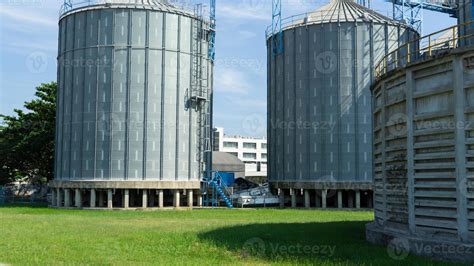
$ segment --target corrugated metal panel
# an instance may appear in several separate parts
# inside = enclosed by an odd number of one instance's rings
[[[56,166],[56,180],[166,180],[193,181],[200,180],[197,135],[199,125],[197,120],[198,112],[193,108],[187,109],[184,102],[191,85],[191,44],[194,40],[191,31],[196,19],[186,15],[136,8],[111,8],[86,8],[69,13],[60,20],[58,87],[58,112]],[[211,61],[205,60],[205,69],[211,68]],[[211,71],[206,71],[205,75],[211,75]]]
[[[368,21],[358,20],[358,14],[365,9],[350,1],[343,0],[333,2],[325,8],[332,11],[325,21],[330,23],[309,24],[299,27],[291,27],[283,31],[284,55],[272,56],[270,47],[268,52],[269,98],[269,109],[268,132],[270,150],[269,157],[269,181],[306,182],[372,181],[372,148],[370,84],[374,78],[373,67],[385,54],[417,36],[416,32],[397,23],[385,23],[391,20],[372,12]],[[337,19],[338,23],[331,23]]]
[[[388,231],[403,230],[407,233],[426,237],[431,240],[446,239],[471,243],[474,235],[474,221],[472,214],[474,207],[472,199],[472,179],[473,129],[469,124],[473,121],[472,94],[472,75],[469,62],[474,56],[469,52],[460,52],[410,67],[391,76],[386,76],[373,87],[374,103],[374,120],[377,121],[374,129],[375,187],[377,187],[375,201],[375,218],[379,226]]]

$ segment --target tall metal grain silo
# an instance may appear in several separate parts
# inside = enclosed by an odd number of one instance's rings
[[[201,203],[199,195],[201,176],[208,162],[205,157],[210,153],[211,104],[212,92],[212,62],[208,54],[209,22],[202,18],[202,9],[198,7],[194,13],[178,9],[164,0],[107,0],[103,1],[91,1],[71,6],[60,16],[59,29],[57,119],[55,178],[50,184],[53,189],[53,206],[58,207],[140,207],[161,207],[169,205],[180,206],[180,198],[187,197],[188,206]]]
[[[372,187],[372,132],[370,85],[374,78],[374,65],[386,54],[404,43],[417,37],[418,33],[407,25],[401,24],[349,0],[335,0],[313,12],[283,20],[283,53],[274,55],[272,42],[273,34],[267,33],[268,59],[268,98],[269,180],[272,189],[280,194],[281,206],[284,207],[288,195],[291,195],[291,206],[341,207],[371,207]]]

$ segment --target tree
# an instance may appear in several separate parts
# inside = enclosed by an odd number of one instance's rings
[[[17,181],[38,184],[45,184],[54,177],[54,152],[56,105],[56,98],[57,84],[53,81],[52,83],[42,84],[36,88],[36,98],[29,102],[25,102],[25,111],[14,109],[16,115],[12,116],[0,115],[0,119],[4,122],[0,125],[0,184],[6,184]]]

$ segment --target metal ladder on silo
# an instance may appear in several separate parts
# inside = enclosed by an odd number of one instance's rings
[[[198,127],[197,131],[198,145],[198,151],[199,173],[203,173],[206,170],[204,164],[207,153],[211,152],[211,130],[209,98],[208,69],[209,65],[206,59],[207,55],[207,51],[203,53],[207,36],[206,24],[203,18],[203,4],[197,4],[194,10],[194,14],[197,19],[194,21],[192,29],[192,36],[193,40],[192,45],[191,95],[190,96],[191,104],[198,113]]]

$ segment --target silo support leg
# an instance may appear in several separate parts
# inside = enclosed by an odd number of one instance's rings
[[[325,209],[327,208],[327,189],[323,189],[325,190],[322,190],[322,208]]]
[[[321,206],[321,200],[320,191],[316,190],[315,197],[315,203],[317,208],[320,208]]]
[[[148,206],[148,190],[144,189],[142,191],[142,206],[143,208],[147,208]]]
[[[127,189],[124,190],[123,199],[123,207],[127,209],[128,207],[129,209],[129,201],[130,197],[129,190]]]
[[[197,200],[198,207],[203,207],[203,196],[202,195],[198,195]]]
[[[69,189],[64,189],[64,207],[68,208],[69,206],[70,208],[70,193]]]
[[[188,207],[191,208],[193,207],[193,190],[189,190],[187,191],[188,197]]]
[[[108,189],[107,192],[107,208],[112,209],[113,207],[113,193],[112,189]]]
[[[159,190],[157,191],[158,195],[158,206],[159,208],[163,208],[164,206],[164,194],[163,190]]]
[[[337,198],[338,208],[341,209],[342,209],[343,206],[342,201],[342,191],[338,190],[340,191],[337,191]]]
[[[82,207],[82,194],[80,189],[75,189],[75,207],[80,208]]]
[[[61,189],[59,188],[56,189],[57,193],[55,194],[57,194],[56,198],[57,200],[56,207],[60,208],[61,206],[62,208],[62,199],[63,201],[62,196]]]
[[[290,189],[291,199],[291,206],[292,208],[296,208],[296,193],[295,189]]]
[[[356,191],[356,208],[359,209],[361,208],[360,201],[360,191]]]
[[[310,208],[310,195],[309,190],[304,190],[305,202],[305,208]]]
[[[279,201],[280,207],[280,208],[284,208],[285,206],[285,198],[284,189],[280,189]]]
[[[57,200],[56,197],[56,192],[54,188],[53,188],[51,192],[51,207],[55,207],[56,205]]]
[[[173,205],[175,208],[179,208],[180,206],[180,194],[179,190],[175,190],[174,193]]]
[[[91,208],[95,208],[96,206],[96,191],[95,189],[91,189],[90,196],[90,206]]]

